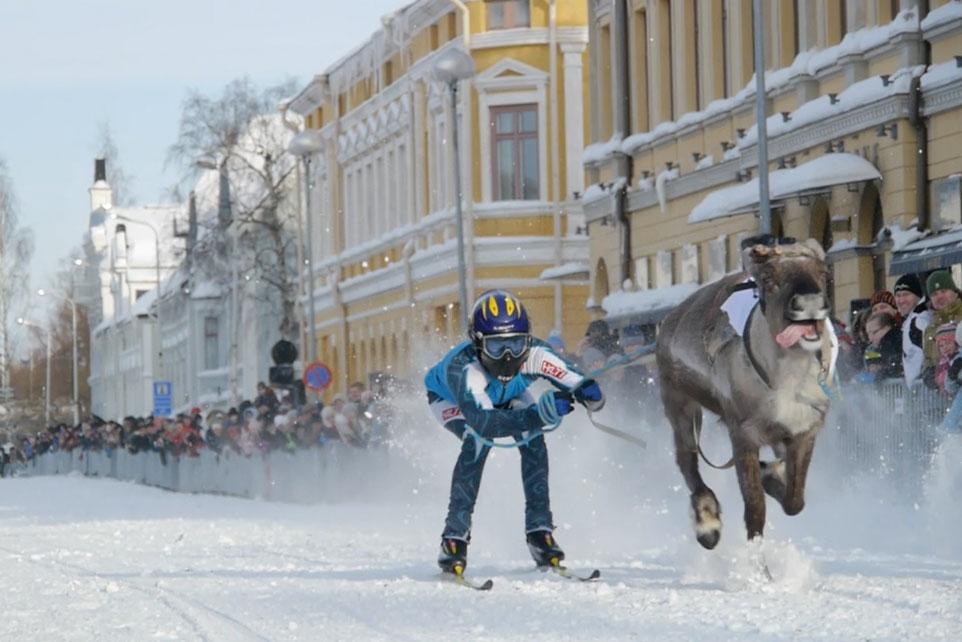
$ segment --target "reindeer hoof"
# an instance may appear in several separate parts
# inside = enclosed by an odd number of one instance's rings
[[[760,462],[762,483],[763,488],[766,493],[780,502],[782,501],[785,495],[786,489],[784,478],[785,472],[785,466],[783,461],[778,460],[773,462]]]
[[[709,550],[713,549],[717,545],[720,540],[721,532],[717,529],[707,532],[697,534],[697,541],[705,548]]]
[[[713,549],[718,543],[720,539],[722,523],[720,517],[720,507],[713,493],[710,490],[704,493],[692,495],[692,505],[696,537],[699,543],[706,549]]]

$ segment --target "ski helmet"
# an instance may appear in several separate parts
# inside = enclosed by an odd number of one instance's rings
[[[483,293],[473,307],[469,332],[469,339],[473,341],[481,362],[488,372],[502,381],[508,381],[516,375],[527,357],[530,346],[530,324],[526,310],[514,295],[504,290],[493,290]]]

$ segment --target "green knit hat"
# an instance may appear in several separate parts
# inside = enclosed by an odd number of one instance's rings
[[[936,291],[946,289],[954,291],[958,291],[950,272],[946,270],[937,270],[930,274],[926,282],[926,289],[929,297]]]

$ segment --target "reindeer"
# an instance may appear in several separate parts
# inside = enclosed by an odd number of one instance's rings
[[[758,244],[745,250],[744,262],[758,289],[759,303],[754,307],[740,336],[735,332],[720,305],[746,281],[745,275],[734,274],[701,288],[679,305],[662,323],[656,349],[663,405],[674,432],[676,461],[689,489],[697,540],[704,548],[713,549],[721,538],[721,508],[713,491],[705,483],[698,469],[699,443],[703,408],[719,416],[728,429],[734,456],[723,468],[734,464],[744,504],[744,517],[748,538],[762,537],[766,513],[765,492],[777,500],[787,515],[796,515],[804,508],[804,488],[817,434],[824,423],[829,404],[826,383],[831,378],[831,325],[828,319],[825,253],[816,241],[771,246]],[[760,461],[759,450],[768,445],[778,458],[771,462]]]

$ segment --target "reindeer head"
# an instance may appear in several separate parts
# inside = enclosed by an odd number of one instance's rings
[[[829,312],[828,300],[826,294],[827,270],[824,251],[813,238],[805,241],[784,245],[755,245],[747,249],[748,268],[759,287],[761,307],[776,342],[786,349],[798,349],[814,352],[822,348],[822,335]]]

